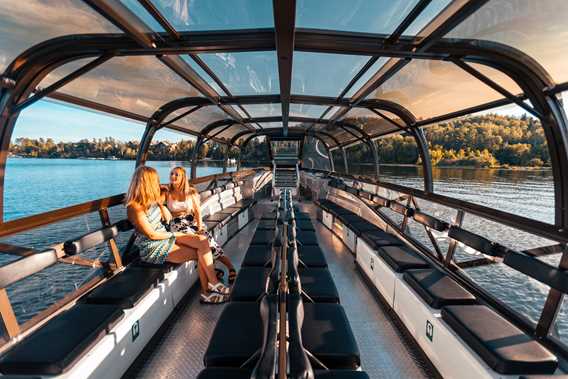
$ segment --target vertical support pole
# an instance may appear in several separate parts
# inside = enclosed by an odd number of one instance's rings
[[[344,164],[345,174],[348,174],[349,172],[347,157],[345,149],[343,146],[340,147],[343,157]]]
[[[549,333],[550,329],[554,323],[563,300],[563,293],[555,289],[551,288],[549,291],[548,295],[535,330],[535,334],[537,338],[545,338]],[[565,243],[563,246],[563,251],[559,265],[560,269],[564,270],[568,269],[568,252]]]
[[[195,145],[194,149],[192,153],[191,164],[191,174],[190,179],[192,180],[196,179],[197,175],[196,176],[197,166],[197,160],[199,151],[203,142],[203,137],[199,136],[195,144]]]
[[[380,177],[380,168],[379,163],[378,150],[375,141],[369,138],[369,145],[371,148],[375,164],[376,172],[376,177],[378,181]]]
[[[223,162],[223,168],[222,172],[224,175],[227,171],[228,162],[230,149],[231,149],[230,145],[227,144]]]
[[[7,334],[11,338],[17,336],[20,332],[20,328],[14,312],[9,299],[5,288],[0,288],[0,316]]]
[[[123,267],[122,259],[121,258],[119,249],[113,237],[108,241],[108,245],[113,257],[115,263],[118,269]],[[101,222],[104,227],[107,227],[111,225],[108,210],[107,208],[103,208],[99,210],[99,214]]]
[[[445,266],[449,266],[452,260],[455,253],[455,251],[457,247],[457,241],[452,239],[449,245],[445,260]],[[453,225],[461,227],[465,214],[462,210],[458,210],[455,221]]]
[[[154,120],[150,120],[147,125],[140,143],[136,161],[136,167],[143,166],[147,160],[148,150],[154,135],[158,128]]]
[[[412,133],[416,141],[419,151],[420,156],[422,161],[423,172],[424,186],[424,191],[427,193],[433,193],[433,186],[432,165],[431,158],[429,152],[428,143],[425,137],[423,130],[420,128],[412,128]]]
[[[238,147],[239,152],[238,153],[236,172],[240,171],[241,167],[241,161],[242,151],[241,147]]]

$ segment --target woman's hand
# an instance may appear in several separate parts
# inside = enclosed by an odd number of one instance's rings
[[[162,219],[168,224],[170,223],[172,219],[172,215],[167,207],[160,205],[161,215],[162,213]]]

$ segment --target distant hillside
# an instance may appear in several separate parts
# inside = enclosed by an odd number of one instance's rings
[[[51,138],[41,139],[17,138],[14,144],[10,144],[10,154],[23,157],[48,158],[98,158],[135,159],[138,148],[139,141],[133,141],[125,142],[116,140],[110,137],[102,139],[82,140],[78,142],[54,142]],[[162,141],[151,145],[149,149],[149,160],[174,160],[187,161],[191,159],[195,141],[182,141],[174,143]],[[217,144],[206,143],[199,152],[198,159],[223,159],[224,155],[223,147]],[[235,158],[235,153],[231,152],[230,157]]]
[[[530,166],[535,167],[550,166],[550,157],[543,131],[539,120],[528,117],[517,118],[492,114],[478,116],[472,116],[434,125],[424,128],[429,147],[433,165],[442,166],[464,166],[487,167],[512,166]],[[419,159],[414,138],[410,136],[395,135],[377,140],[381,162],[386,163],[415,164],[419,163]]]

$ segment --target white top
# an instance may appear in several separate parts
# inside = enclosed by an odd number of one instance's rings
[[[172,199],[172,197],[168,196],[167,202],[167,206],[170,211],[174,213],[192,213],[193,208],[189,197],[184,201],[180,201]]]

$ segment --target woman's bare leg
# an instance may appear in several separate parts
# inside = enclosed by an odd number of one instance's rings
[[[198,263],[197,265],[199,277],[201,289],[202,294],[206,294],[209,292],[208,289],[207,285],[208,283],[207,276],[204,269],[202,265]]]
[[[203,268],[209,282],[214,285],[218,283],[218,280],[215,273],[213,265],[213,258],[208,240],[206,236],[202,235],[189,235],[185,236],[176,238],[176,243],[180,245],[195,249],[197,250],[198,262],[203,264]]]
[[[196,249],[190,248],[186,246],[174,244],[174,245],[168,256],[166,260],[171,263],[178,264],[183,263],[189,261],[197,261],[198,272],[201,288],[201,293],[207,293],[208,289],[207,285],[208,283],[207,276],[203,264],[200,264],[198,254]]]
[[[235,268],[231,261],[227,256],[223,255],[222,255],[218,258],[218,262],[219,261],[225,265],[229,270],[235,270]]]

